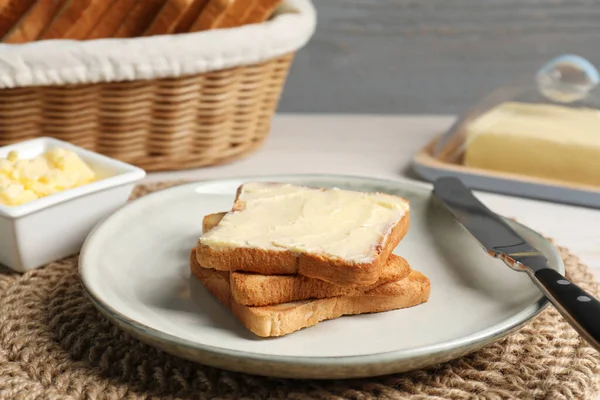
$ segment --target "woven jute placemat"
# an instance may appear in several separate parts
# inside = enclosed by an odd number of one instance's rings
[[[600,357],[572,329],[553,308],[549,307],[524,328],[502,340],[466,357],[418,371],[376,378],[341,381],[302,381],[264,378],[219,370],[183,360],[144,344],[124,333],[103,318],[84,295],[77,270],[77,257],[70,257],[23,275],[0,269],[0,399],[211,399],[370,399],[374,398],[411,399],[596,399],[600,382]],[[600,292],[600,285],[594,282],[588,268],[566,249],[560,249],[566,265],[568,277],[597,296]],[[164,183],[137,187],[134,197],[172,185]]]

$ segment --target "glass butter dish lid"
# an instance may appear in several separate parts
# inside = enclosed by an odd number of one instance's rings
[[[600,100],[595,93],[600,77],[596,68],[586,59],[573,55],[563,55],[552,60],[542,67],[529,85],[501,88],[482,101],[456,122],[431,148],[431,155],[436,161],[499,174],[511,174],[536,180],[543,184],[554,183],[600,188]]]

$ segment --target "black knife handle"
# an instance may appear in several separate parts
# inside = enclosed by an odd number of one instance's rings
[[[552,303],[580,334],[588,341],[590,345],[600,350],[600,302],[591,295],[553,269],[547,268],[539,270],[532,275],[535,281]]]

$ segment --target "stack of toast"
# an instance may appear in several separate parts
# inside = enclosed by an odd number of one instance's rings
[[[280,183],[249,182],[239,187],[231,211],[204,216],[201,236],[190,256],[191,273],[252,332],[261,337],[282,336],[324,321],[347,315],[380,312],[416,306],[429,300],[430,283],[427,277],[411,268],[405,259],[392,253],[407,232],[410,224],[410,205],[406,199],[388,194],[359,192],[337,189],[323,189]]]
[[[235,27],[262,22],[268,19],[282,0],[0,0],[0,41],[6,43],[23,43],[47,39],[61,39],[84,40],[104,38],[125,38],[194,32],[214,29]]]

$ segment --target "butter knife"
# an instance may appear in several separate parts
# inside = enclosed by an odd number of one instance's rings
[[[542,292],[564,317],[587,342],[596,349],[600,351],[600,302],[590,294],[547,265],[547,260],[541,253],[522,238],[499,216],[491,211],[474,196],[470,189],[465,186],[458,178],[450,177],[444,177],[435,181],[433,193],[434,197],[440,200],[455,218],[484,248],[491,256],[501,259],[505,264],[517,271],[526,272]]]

